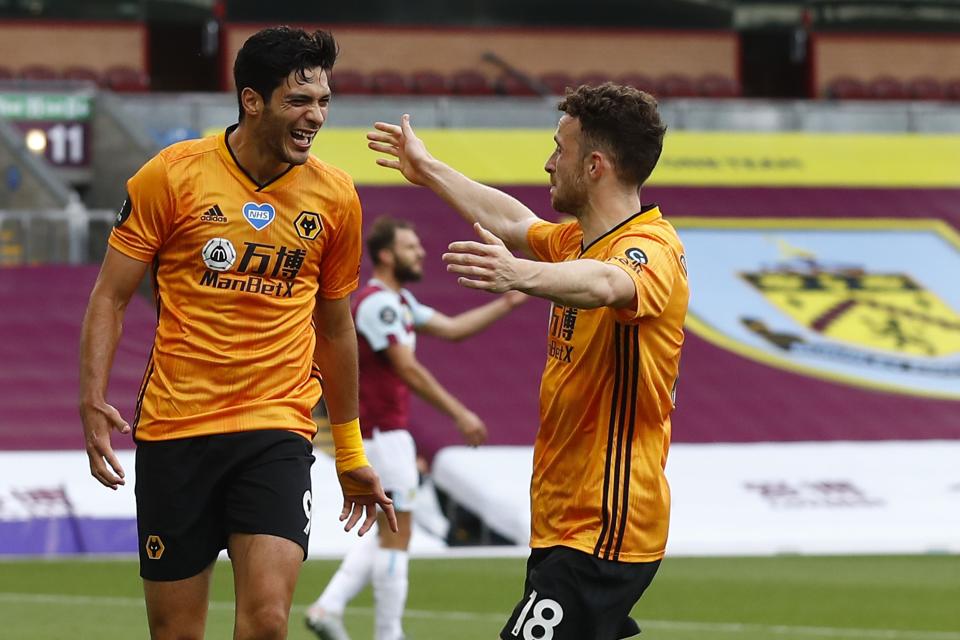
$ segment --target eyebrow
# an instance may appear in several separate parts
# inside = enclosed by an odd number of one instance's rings
[[[314,98],[310,95],[305,93],[292,93],[287,95],[284,99],[287,101],[295,101],[299,100],[312,101]],[[317,97],[318,101],[319,100],[329,99],[331,96],[331,92],[327,92]]]

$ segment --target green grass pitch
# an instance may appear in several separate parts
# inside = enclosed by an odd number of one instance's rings
[[[845,640],[960,640],[960,556],[932,555],[893,557],[669,558],[634,613],[644,630],[641,638],[669,640],[761,640],[820,639]],[[0,562],[0,638],[15,640],[148,638],[141,592],[135,561],[46,561],[18,560]],[[412,640],[493,640],[511,608],[521,595],[523,559],[414,559],[410,568],[411,586],[404,628]],[[303,568],[291,618],[289,638],[305,640],[312,637],[303,626],[303,609],[318,594],[337,565],[332,561],[308,561]],[[228,563],[217,564],[207,628],[207,638],[229,638],[232,634],[232,575]],[[372,634],[372,599],[368,589],[350,607],[345,618],[354,640],[368,640]]]

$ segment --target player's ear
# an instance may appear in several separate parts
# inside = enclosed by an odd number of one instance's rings
[[[245,87],[241,92],[240,101],[246,115],[256,117],[262,113],[264,105],[263,97],[256,91],[249,87]]]

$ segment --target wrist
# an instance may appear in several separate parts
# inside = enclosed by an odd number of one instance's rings
[[[331,425],[331,433],[335,448],[335,464],[338,475],[366,466],[370,466],[364,451],[360,426],[359,417],[349,422]]]

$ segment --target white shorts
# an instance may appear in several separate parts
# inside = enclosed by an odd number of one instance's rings
[[[372,439],[364,439],[364,448],[369,461],[378,474],[384,490],[392,495],[395,511],[412,512],[419,482],[419,476],[417,468],[415,443],[410,433],[405,430],[394,430],[384,431],[374,428]]]

